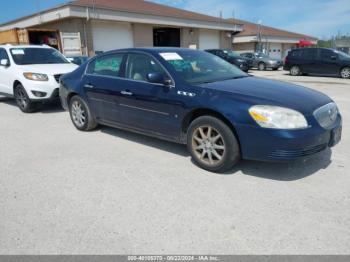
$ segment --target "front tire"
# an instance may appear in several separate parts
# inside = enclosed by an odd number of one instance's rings
[[[30,113],[34,112],[37,108],[37,104],[30,100],[30,99],[26,91],[22,85],[20,84],[19,84],[15,87],[14,91],[14,95],[17,105],[22,112],[25,113]]]
[[[194,120],[189,127],[187,134],[187,146],[194,162],[200,167],[211,172],[215,172],[220,173],[225,172],[232,168],[240,159],[240,150],[238,142],[232,130],[222,121],[216,117],[208,116],[203,116]]]
[[[342,69],[340,73],[340,76],[345,79],[350,79],[350,67],[346,67]]]
[[[70,99],[69,104],[69,110],[72,122],[77,129],[81,131],[90,131],[96,128],[98,124],[97,123],[93,117],[90,110],[88,106],[84,100],[78,96],[75,96]]]

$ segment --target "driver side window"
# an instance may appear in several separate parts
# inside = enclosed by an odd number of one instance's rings
[[[165,77],[163,78],[168,78],[166,73],[156,60],[149,56],[145,54],[142,54],[132,53],[128,55],[128,58],[126,70],[126,78],[138,81],[141,81],[148,82],[147,74],[151,73],[160,73]]]
[[[0,60],[6,59],[9,60],[8,54],[7,53],[5,49],[0,48]]]

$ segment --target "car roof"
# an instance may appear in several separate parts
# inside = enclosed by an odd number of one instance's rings
[[[156,54],[162,52],[177,52],[181,51],[204,52],[203,50],[199,50],[186,48],[168,47],[144,47],[142,48],[129,48],[112,50],[107,52],[105,52],[102,54],[101,55],[118,52],[129,52],[136,51],[145,52],[153,54]]]
[[[35,48],[42,49],[53,48],[47,45],[20,45],[6,44],[2,44],[4,45],[0,45],[1,48],[7,48],[5,49],[16,48]]]

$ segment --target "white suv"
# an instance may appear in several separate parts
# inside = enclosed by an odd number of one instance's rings
[[[59,95],[59,79],[61,75],[75,70],[77,66],[71,63],[58,51],[48,46],[28,46],[0,45],[0,95],[12,97],[16,99],[17,104],[22,111],[26,113],[32,112],[36,109],[36,105],[41,102],[56,99]]]

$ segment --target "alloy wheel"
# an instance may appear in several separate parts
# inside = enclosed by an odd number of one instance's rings
[[[26,107],[28,103],[28,99],[26,95],[24,90],[21,88],[17,88],[16,91],[16,99],[17,103],[22,109],[26,108]]]
[[[342,69],[341,73],[341,77],[344,78],[350,78],[350,68],[347,67],[347,68]]]
[[[72,118],[74,122],[77,126],[81,128],[85,125],[86,121],[86,113],[82,104],[78,101],[74,101],[72,104],[71,110]]]
[[[192,141],[192,149],[196,156],[198,160],[205,164],[209,166],[216,166],[224,160],[224,156],[226,151],[226,147],[222,135],[214,128],[210,126],[200,126],[193,132]]]

